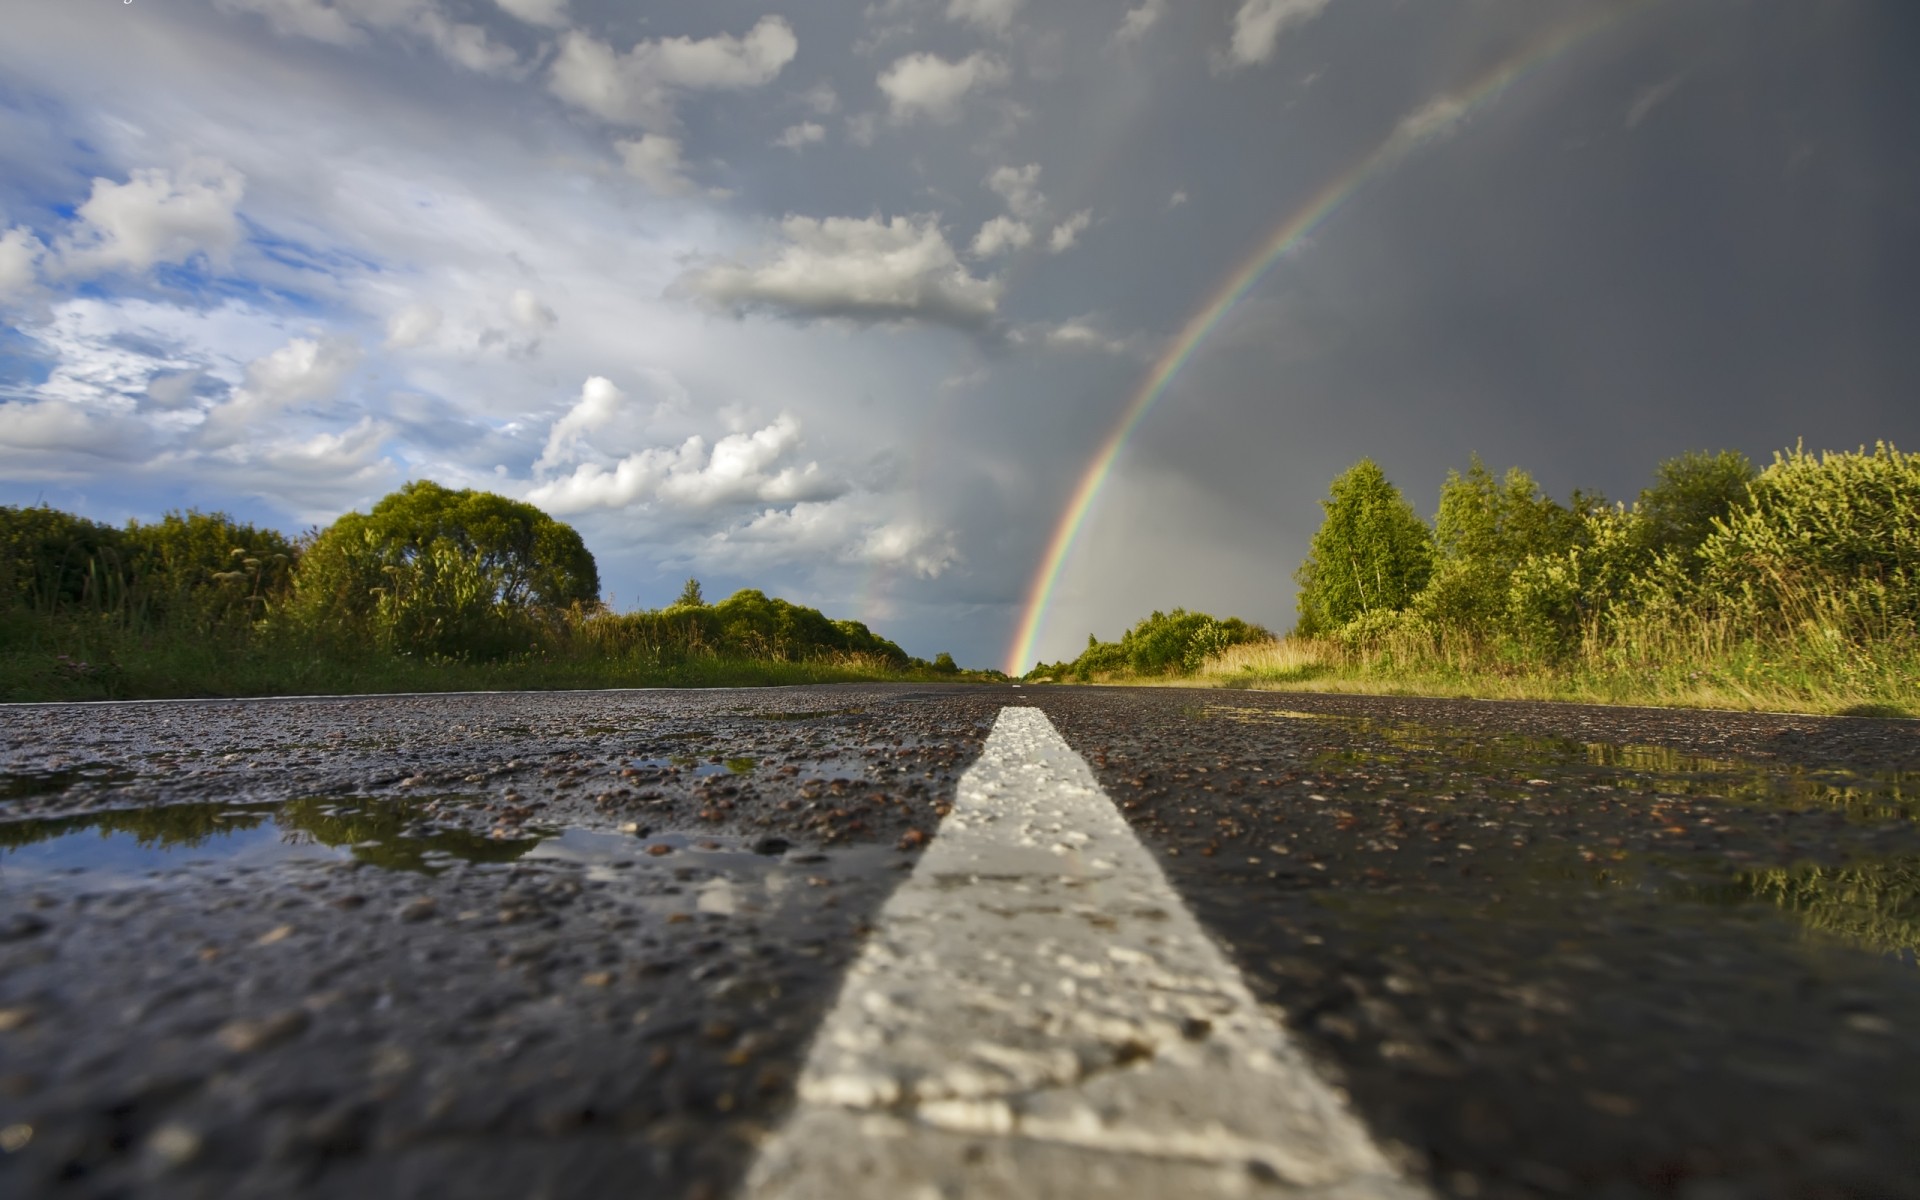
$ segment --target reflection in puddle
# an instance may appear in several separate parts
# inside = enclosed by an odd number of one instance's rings
[[[1337,726],[1411,756],[1441,755],[1455,763],[1476,766],[1520,780],[1541,775],[1568,786],[1604,783],[1646,791],[1794,810],[1821,809],[1838,812],[1856,821],[1920,820],[1920,771],[1860,772],[1698,756],[1658,745],[1584,742],[1568,739],[1511,734],[1451,733],[1410,722],[1384,722],[1342,715],[1210,704],[1205,716],[1251,723],[1306,719]],[[1385,765],[1379,748],[1360,747],[1328,751],[1315,756],[1315,765]]]
[[[0,885],[36,885],[68,879],[87,888],[125,888],[172,876],[243,872],[294,862],[360,862],[387,870],[437,874],[457,862],[581,867],[586,880],[621,886],[643,908],[675,919],[760,917],[782,909],[782,902],[834,884],[887,879],[907,859],[888,845],[869,845],[806,852],[772,836],[746,840],[705,832],[618,833],[577,827],[525,830],[522,837],[499,839],[425,823],[421,798],[402,801],[366,798],[314,798],[275,804],[190,804],[0,824]],[[833,903],[830,890],[819,893],[820,902]]]
[[[1529,826],[1514,809],[1562,813],[1591,787],[1661,805],[1677,800],[1696,820],[1717,801],[1759,809],[1832,812],[1860,825],[1920,821],[1920,772],[1861,772],[1695,755],[1658,745],[1606,743],[1513,734],[1452,733],[1408,722],[1386,722],[1334,714],[1214,704],[1203,715],[1253,724],[1305,719],[1342,728],[1361,744],[1320,751],[1309,760],[1316,769],[1387,775],[1397,782],[1424,772],[1446,771],[1450,783],[1420,788],[1420,812],[1483,807],[1490,801],[1508,810],[1503,820],[1517,830]],[[1911,963],[1920,962],[1920,857],[1885,857],[1836,866],[1805,864],[1761,868],[1708,852],[1689,857],[1604,850],[1605,866],[1573,862],[1569,843],[1536,842],[1532,848],[1475,860],[1478,872],[1515,881],[1515,903],[1534,907],[1557,888],[1629,892],[1673,902],[1779,912],[1811,935]],[[1460,770],[1482,776],[1478,797],[1456,791]],[[1561,789],[1535,797],[1532,781],[1544,778]]]
[[[296,800],[280,804],[192,804],[0,823],[0,876],[87,874],[90,881],[111,880],[130,882],[149,874],[204,862],[251,867],[298,859],[323,861],[353,859],[383,868],[437,874],[453,861],[506,862],[519,858],[538,843],[540,835],[505,840],[424,824],[416,803],[361,798]]]

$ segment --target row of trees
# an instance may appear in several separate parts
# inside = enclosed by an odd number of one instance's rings
[[[819,612],[750,589],[708,605],[695,581],[666,609],[617,615],[603,610],[596,562],[575,530],[526,503],[486,492],[450,489],[423,480],[296,540],[219,514],[190,512],[118,528],[45,507],[0,508],[0,642],[42,635],[50,624],[116,628],[157,636],[282,640],[306,652],[348,659],[372,653],[483,661],[554,648],[641,658],[659,666],[692,656],[791,661],[851,655],[904,668],[915,663],[899,647],[856,621],[832,621]]]
[[[1324,519],[1298,572],[1298,634],[1362,642],[1405,632],[1524,659],[1560,659],[1683,611],[1764,625],[1806,620],[1817,609],[1841,637],[1912,629],[1920,605],[1920,458],[1881,443],[1871,452],[1810,454],[1796,447],[1760,472],[1738,452],[1690,453],[1659,465],[1655,482],[1630,506],[1577,490],[1564,505],[1544,495],[1530,475],[1516,467],[1497,479],[1476,457],[1466,472],[1449,472],[1430,527],[1375,464],[1364,459],[1333,480]]]
[[[1177,608],[1169,612],[1154,611],[1113,642],[1103,642],[1090,633],[1087,648],[1072,662],[1037,663],[1027,677],[1073,678],[1082,681],[1115,676],[1156,676],[1195,671],[1209,658],[1231,646],[1249,642],[1271,640],[1272,634],[1267,629],[1235,617],[1215,618],[1203,612]]]

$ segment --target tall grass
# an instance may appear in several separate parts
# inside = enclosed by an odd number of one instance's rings
[[[1872,583],[1846,584],[1830,579],[1776,582],[1777,605],[1666,605],[1627,617],[1585,619],[1572,651],[1549,660],[1527,655],[1510,643],[1495,643],[1414,619],[1376,622],[1364,635],[1291,637],[1229,648],[1209,658],[1192,680],[1212,685],[1630,703],[1737,709],[1902,716],[1920,715],[1920,635]]]

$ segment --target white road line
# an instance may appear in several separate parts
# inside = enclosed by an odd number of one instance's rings
[[[762,1149],[742,1193],[751,1200],[809,1200],[1133,1196],[1297,1196],[1415,1200],[1429,1194],[1398,1172],[1335,1093],[1318,1077],[1183,904],[1079,757],[1036,707],[1004,707],[978,760],[960,779],[952,812],[906,882],[891,896],[808,1054],[794,1112]]]

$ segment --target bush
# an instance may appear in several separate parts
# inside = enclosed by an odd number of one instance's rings
[[[371,641],[385,651],[457,658],[496,658],[528,648],[530,634],[539,624],[572,607],[595,608],[599,584],[596,565],[576,532],[531,505],[489,493],[449,489],[422,480],[378,501],[369,514],[349,513],[317,536],[302,556],[286,617],[298,628],[323,641],[357,646]]]

